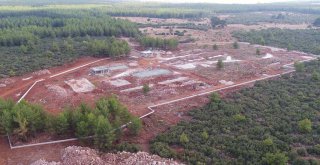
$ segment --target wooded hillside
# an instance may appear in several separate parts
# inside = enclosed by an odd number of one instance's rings
[[[152,142],[151,151],[164,157],[176,157],[190,164],[272,164],[283,165],[289,162],[295,165],[308,164],[316,164],[320,162],[311,159],[320,156],[320,141],[319,137],[320,129],[320,74],[320,60],[305,64],[301,71],[290,75],[283,76],[277,80],[263,81],[256,83],[254,87],[232,94],[224,99],[220,99],[219,95],[215,94],[211,95],[211,102],[199,109],[194,110],[190,112],[192,119],[190,122],[182,122],[165,133],[160,135]]]
[[[22,10],[8,11],[4,10],[0,11],[0,59],[0,77],[19,75],[24,73],[57,65],[60,65],[83,55],[108,56],[112,57],[129,54],[130,50],[128,43],[113,37],[135,37],[139,35],[137,25],[126,20],[118,19],[113,18],[98,11],[93,10],[63,9],[50,9],[48,10]]]

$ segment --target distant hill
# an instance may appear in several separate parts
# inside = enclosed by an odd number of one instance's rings
[[[91,3],[89,4],[96,3],[104,3],[117,2],[121,2],[125,0],[0,0],[0,4],[3,5],[27,5],[25,4],[32,5],[38,5],[55,4],[86,4]]]

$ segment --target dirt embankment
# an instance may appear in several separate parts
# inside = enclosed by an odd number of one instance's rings
[[[48,162],[42,159],[39,160],[31,164],[34,165],[80,165],[84,164],[105,165],[159,165],[157,164],[166,165],[183,165],[170,159],[165,159],[155,155],[151,155],[145,152],[131,153],[126,152],[116,153],[118,154],[109,153],[100,155],[97,151],[89,148],[83,147],[71,146],[63,149],[61,157],[60,162]]]

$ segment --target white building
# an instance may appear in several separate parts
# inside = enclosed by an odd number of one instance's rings
[[[154,53],[150,50],[145,50],[147,51],[143,51],[140,53],[141,57],[152,57]]]

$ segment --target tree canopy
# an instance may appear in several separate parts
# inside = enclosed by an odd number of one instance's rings
[[[81,139],[90,136],[94,137],[93,144],[99,149],[104,151],[113,149],[114,140],[121,138],[121,125],[131,122],[133,123],[128,127],[131,135],[137,135],[142,126],[140,119],[131,115],[125,107],[113,96],[109,98],[102,98],[96,102],[95,106],[91,107],[84,103],[77,107],[68,109],[57,115],[48,114],[41,106],[32,104],[25,101],[15,104],[11,101],[0,100],[0,134],[8,134],[12,137],[16,137],[22,141],[28,141],[40,133],[46,133],[50,134],[54,137],[69,137],[67,136],[77,137]]]
[[[226,26],[226,21],[224,20],[219,19],[221,18],[215,17],[211,17],[211,20],[210,18],[212,28],[217,28],[221,27],[222,28]]]
[[[295,30],[285,29],[271,28],[269,29],[258,30],[244,31],[238,31],[233,33],[233,36],[239,39],[239,41],[248,42],[255,44],[265,45],[283,48],[287,49],[288,51],[295,50],[315,54],[320,54],[320,50],[319,46],[320,42],[319,38],[320,34],[320,29],[300,29]]]
[[[115,57],[128,54],[130,52],[130,48],[127,42],[117,38],[124,37],[136,37],[140,35],[137,25],[127,20],[113,18],[107,15],[102,11],[98,10],[89,10],[72,9],[66,10],[61,7],[59,8],[38,10],[38,8],[25,10],[0,10],[1,15],[0,20],[0,77],[13,76],[66,63],[79,57],[91,55],[96,56],[102,56]]]
[[[306,150],[306,155],[320,155],[320,151],[318,134],[320,129],[319,121],[320,93],[320,81],[312,79],[312,72],[320,72],[320,61],[313,61],[305,64],[305,69],[301,72],[296,72],[291,75],[285,75],[276,80],[270,80],[257,82],[254,87],[246,89],[240,91],[229,95],[224,99],[220,99],[218,94],[212,94],[210,98],[210,103],[203,107],[190,112],[191,121],[183,121],[162,134],[158,135],[151,143],[151,151],[161,156],[178,158],[189,164],[285,164],[318,163],[311,157],[305,157],[297,154],[297,145],[301,148]],[[184,148],[176,152],[175,148]],[[189,140],[186,144],[185,136]]]

